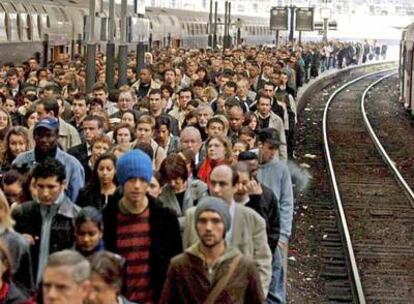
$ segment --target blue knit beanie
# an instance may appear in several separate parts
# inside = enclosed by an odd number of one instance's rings
[[[145,153],[138,149],[135,149],[124,154],[117,160],[116,169],[116,173],[118,182],[122,185],[130,179],[133,178],[140,178],[150,183],[153,175],[152,162],[149,156]]]

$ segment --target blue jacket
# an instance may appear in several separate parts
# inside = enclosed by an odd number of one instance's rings
[[[72,202],[76,202],[78,195],[80,189],[83,188],[84,184],[85,175],[83,167],[77,159],[71,155],[58,148],[56,154],[55,158],[61,162],[65,166],[66,172],[66,178],[68,185],[66,190],[66,194]],[[34,148],[32,150],[19,154],[13,162],[13,164],[19,167],[26,165],[30,168],[33,168],[36,164]]]
[[[290,173],[286,161],[278,160],[276,159],[260,166],[257,177],[258,181],[271,189],[276,196],[279,202],[280,226],[280,235],[278,239],[287,244],[291,233],[291,229],[292,225],[294,201],[292,183]]]

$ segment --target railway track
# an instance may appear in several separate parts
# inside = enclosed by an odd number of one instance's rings
[[[389,76],[389,70],[362,76],[347,83],[333,93],[326,104],[323,120],[323,135],[326,160],[333,187],[341,229],[338,233],[334,218],[331,218],[331,231],[327,230],[324,242],[327,264],[324,272],[333,277],[344,277],[344,282],[338,281],[331,286],[331,292],[344,295],[331,300],[340,301],[350,301],[360,303],[413,303],[414,289],[414,210],[413,206],[414,196],[411,190],[404,181],[373,132],[365,113],[364,102],[370,89]],[[347,271],[352,284],[346,284]],[[351,300],[347,293],[351,288],[353,296]],[[346,252],[342,252],[341,240]]]

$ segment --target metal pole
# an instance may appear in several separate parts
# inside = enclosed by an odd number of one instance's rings
[[[213,49],[216,49],[217,47],[217,31],[218,13],[218,3],[219,2],[215,1],[214,16],[214,23],[213,40]]]
[[[299,31],[299,37],[298,39],[299,41],[298,40],[299,44],[301,44],[302,36],[302,31]]]
[[[114,89],[114,78],[115,46],[114,40],[115,10],[115,0],[110,0],[109,2],[108,35],[108,40],[106,52],[106,82],[109,89]]]
[[[87,58],[86,84],[87,93],[90,93],[95,82],[96,72],[96,43],[94,42],[95,22],[95,11],[96,7],[95,4],[95,0],[89,0],[89,29],[88,33],[87,52],[86,58]]]
[[[228,7],[228,1],[225,1],[225,9],[224,22],[224,26],[223,41],[223,52],[226,47],[227,49],[227,23]]]
[[[237,20],[237,36],[236,40],[237,48],[240,44],[241,46],[241,21],[239,17]]]
[[[231,3],[229,0],[228,5],[228,17],[227,34],[227,47],[230,48],[232,47],[232,40],[230,34],[231,18]]]
[[[145,46],[143,42],[139,42],[137,46],[136,55],[136,70],[137,78],[141,70],[144,66],[145,48]]]
[[[327,41],[328,27],[328,20],[329,19],[325,18],[323,20],[323,28],[324,26],[323,35],[323,41]]]
[[[127,35],[127,0],[122,0],[121,5],[121,30],[119,50],[119,70],[118,83],[119,87],[123,85],[127,84],[127,72],[128,56]]]
[[[294,36],[294,24],[295,10],[295,6],[291,5],[290,8],[290,13],[291,11],[290,18],[290,26],[289,41],[292,42],[293,42]]]
[[[275,43],[276,49],[278,47],[279,37],[279,30],[276,30]]]
[[[208,46],[211,47],[213,46],[213,42],[212,39],[213,39],[212,35],[212,31],[213,15],[213,0],[210,0],[209,20],[208,33]]]

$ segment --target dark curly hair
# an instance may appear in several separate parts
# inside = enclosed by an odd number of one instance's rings
[[[65,166],[58,160],[54,158],[49,157],[44,160],[44,161],[39,163],[34,167],[32,176],[36,179],[41,178],[43,178],[56,177],[57,181],[61,183],[66,179],[66,175]]]

